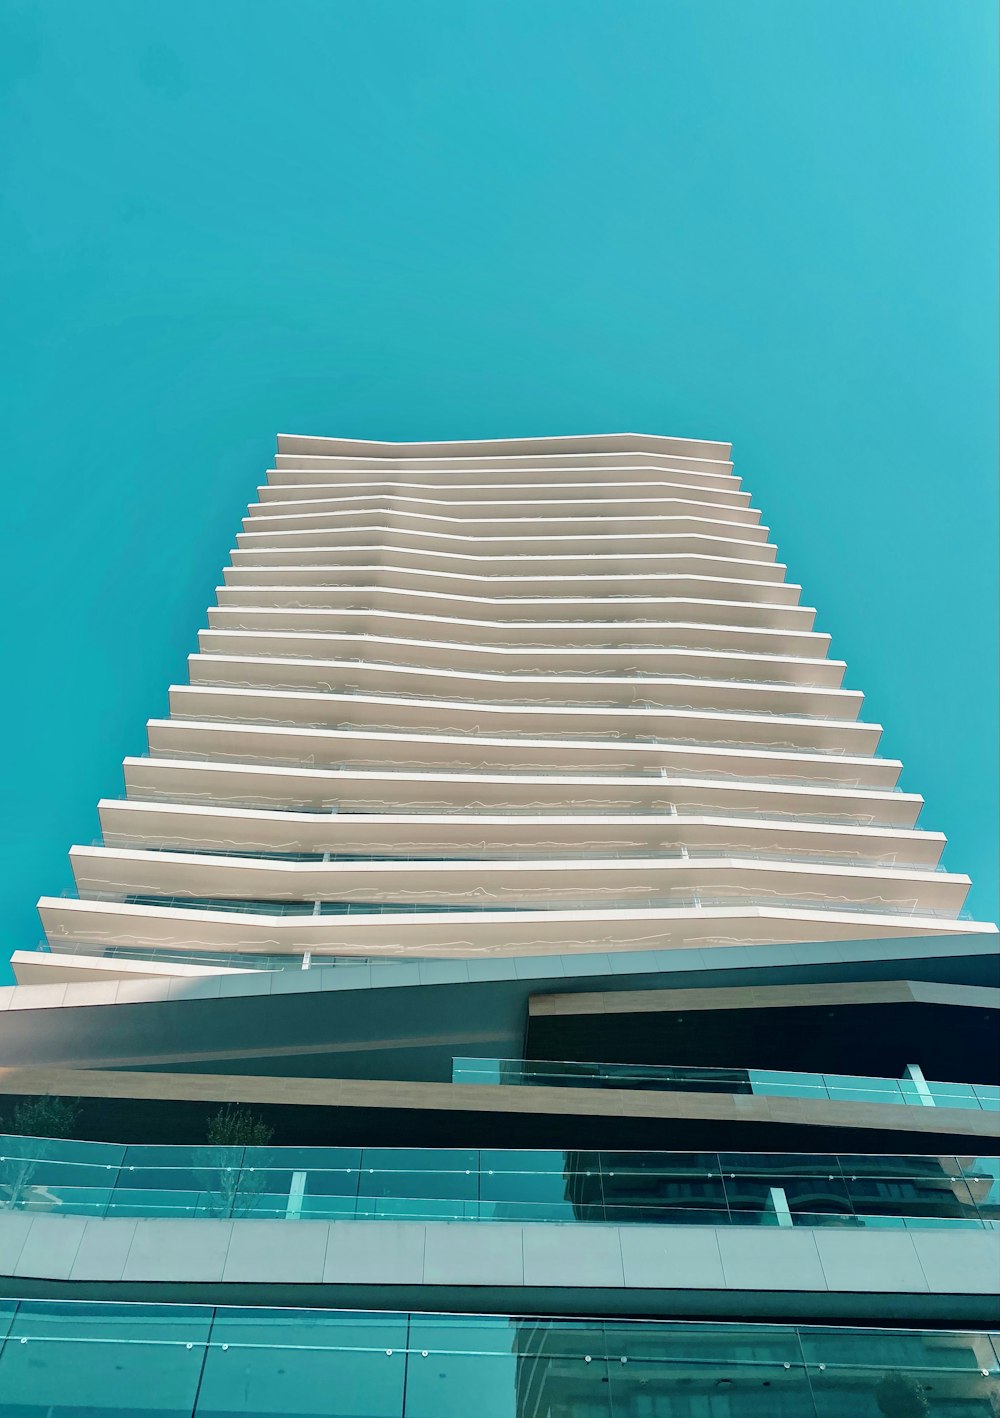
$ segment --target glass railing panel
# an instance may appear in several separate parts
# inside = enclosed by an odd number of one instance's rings
[[[949,1162],[954,1160],[956,1168],[962,1175],[971,1180],[980,1180],[989,1179],[996,1182],[1000,1168],[1000,1159],[994,1156],[971,1156],[963,1155],[954,1159],[948,1158]]]
[[[713,1152],[692,1152],[616,1150],[603,1149],[598,1152],[569,1154],[575,1159],[583,1159],[587,1168],[599,1168],[603,1170],[630,1171],[638,1173],[652,1172],[673,1175],[720,1175],[720,1154]]]
[[[117,1181],[118,1169],[114,1167],[104,1168],[62,1162],[53,1158],[34,1159],[23,1157],[0,1162],[0,1206],[15,1209],[48,1211],[64,1208],[69,1204],[69,1198],[108,1195]]]
[[[589,1335],[569,1325],[547,1326],[529,1321],[502,1321],[472,1317],[412,1316],[409,1365],[407,1369],[406,1418],[514,1418],[529,1414],[580,1414],[592,1418],[611,1418],[603,1335],[599,1325],[593,1325]]]
[[[619,1224],[719,1225],[780,1225],[765,1187],[736,1188],[733,1183],[686,1191],[675,1185],[667,1192],[603,1193],[601,1185],[574,1191],[571,1178],[565,1193],[544,1199],[427,1197],[396,1195],[369,1196],[314,1194],[301,1197],[247,1185],[211,1192],[163,1192],[118,1188],[112,1191],[63,1191],[48,1198],[48,1204],[32,1203],[18,1209],[100,1217],[131,1217],[336,1220],[393,1219],[402,1220],[611,1222]],[[853,1196],[847,1206],[841,1193],[812,1191],[791,1196],[784,1188],[793,1225],[859,1225],[882,1227],[955,1226],[982,1229],[984,1221],[976,1207],[945,1195],[931,1202],[919,1197],[889,1199]]]
[[[362,1219],[383,1216],[472,1220],[649,1220],[672,1224],[751,1224],[741,1218],[775,1213],[775,1189],[781,1188],[781,1208],[795,1224],[815,1224],[816,1215],[864,1216],[866,1225],[933,1222],[991,1224],[1000,1214],[997,1160],[980,1158],[831,1156],[816,1154],[726,1154],[391,1148],[292,1148],[130,1147],[120,1168],[61,1162],[62,1142],[36,1139],[31,1151],[48,1155],[9,1178],[0,1201],[9,1209],[95,1216],[152,1216]]]
[[[826,1101],[927,1106],[927,1096],[913,1080],[779,1070],[720,1068],[568,1061],[458,1058],[453,1058],[452,1081],[456,1084],[642,1089],[740,1094],[749,1093]],[[1000,1092],[983,1085],[928,1082],[931,1100],[937,1105],[977,1109],[993,1107],[993,1095]]]
[[[0,1207],[30,1211],[55,1211],[71,1207],[81,1214],[100,1214],[102,1198],[106,1200],[118,1176],[119,1164],[125,1150],[122,1145],[4,1135],[0,1137]]]
[[[904,1097],[899,1080],[891,1078],[829,1074],[823,1074],[822,1078],[828,1097],[834,1101],[889,1104],[902,1104],[910,1100]]]
[[[747,1073],[749,1085],[748,1091],[765,1095],[812,1099],[824,1099],[828,1097],[828,1091],[822,1075],[803,1072],[749,1069]]]
[[[724,1414],[726,1418],[881,1418],[885,1414],[945,1413],[970,1416],[995,1412],[1000,1373],[994,1336],[984,1333],[854,1330],[844,1328],[648,1321],[561,1320],[488,1316],[187,1308],[163,1306],[23,1302],[15,1308],[0,1361],[4,1400],[12,1412],[75,1418],[114,1411],[142,1418],[231,1418],[239,1412],[261,1418],[357,1418],[513,1418],[565,1412],[587,1418],[649,1418],[662,1414]]]
[[[604,1204],[602,1219],[611,1224],[628,1225],[644,1225],[717,1226],[769,1224],[776,1219],[759,1212],[742,1214],[731,1212],[723,1195],[721,1204],[712,1205],[707,1202],[685,1205],[675,1199],[655,1198],[637,1199],[631,1203],[613,1197]]]
[[[108,1217],[129,1217],[228,1218],[232,1212],[232,1196],[225,1190],[175,1190],[143,1187],[135,1188],[125,1185],[116,1188],[110,1193],[103,1214]]]
[[[291,1172],[316,1169],[327,1171],[357,1170],[361,1166],[362,1148],[346,1146],[314,1147],[286,1147],[261,1146],[244,1148],[245,1165],[274,1172]]]
[[[149,1306],[107,1306],[114,1314],[68,1305],[36,1305],[21,1301],[0,1355],[0,1387],[5,1411],[16,1414],[57,1414],[64,1418],[109,1412],[109,1396],[115,1413],[148,1415],[152,1418],[189,1418],[193,1411],[213,1313],[211,1309]]]
[[[390,867],[409,867],[427,864],[474,862],[511,863],[547,861],[565,863],[636,861],[650,862],[709,861],[733,857],[746,861],[801,865],[830,865],[865,868],[882,867],[898,872],[948,874],[943,866],[897,860],[897,854],[862,855],[855,851],[824,852],[791,846],[786,851],[757,851],[745,843],[720,841],[714,847],[640,847],[612,851],[601,847],[552,849],[540,845],[526,850],[500,847],[473,852],[462,849],[390,852],[287,852],[265,849],[241,850],[218,847],[171,845],[132,839],[123,842],[93,840],[92,847],[142,851],[151,854],[180,854],[197,857],[203,865],[226,865],[229,859],[251,862],[313,863],[317,865],[352,863],[380,863]],[[725,816],[738,816],[727,809]]]
[[[881,1179],[871,1178],[851,1179],[846,1183],[853,1208],[859,1213],[873,1215],[902,1214],[906,1215],[957,1219],[963,1217],[977,1218],[979,1214],[968,1186],[962,1179],[946,1176],[935,1179]]]
[[[241,1146],[132,1144],[127,1146],[122,1164],[125,1169],[140,1169],[145,1172],[163,1170],[171,1173],[178,1169],[189,1171],[202,1168],[239,1167],[243,1162],[245,1149]]]
[[[109,1142],[69,1139],[47,1139],[6,1133],[0,1135],[0,1160],[26,1159],[39,1160],[50,1160],[57,1157],[60,1162],[88,1165],[101,1168],[116,1167],[123,1161],[126,1148],[123,1144]]]
[[[838,1169],[837,1173],[785,1176],[776,1184],[773,1174],[754,1175],[749,1172],[725,1179],[726,1192],[733,1210],[766,1209],[770,1201],[771,1188],[780,1185],[791,1212],[815,1213],[824,1212],[851,1213],[852,1207],[847,1185],[840,1175]]]
[[[376,1418],[401,1418],[405,1404],[404,1387],[407,1363],[408,1315],[340,1312],[253,1310],[218,1310],[198,1397],[197,1418],[229,1418],[238,1413],[264,1418],[313,1418],[322,1413],[337,1418],[366,1414]]]
[[[841,1155],[833,1160],[849,1179],[870,1177],[893,1179],[917,1179],[962,1176],[962,1171],[958,1158],[951,1154],[915,1154],[885,1155],[852,1153]]]
[[[718,1177],[679,1177],[666,1172],[658,1174],[650,1172],[641,1174],[617,1171],[607,1173],[597,1180],[603,1191],[604,1202],[609,1210],[629,1205],[639,1205],[646,1209],[659,1211],[686,1210],[716,1210],[724,1214],[734,1205],[729,1183]],[[592,1187],[593,1194],[600,1195],[598,1188]]]
[[[985,1219],[994,1220],[1000,1219],[1000,1159],[993,1157],[958,1158],[959,1170],[968,1185],[980,1216]]]
[[[485,1083],[492,1081],[513,1085],[646,1089],[660,1089],[674,1091],[708,1091],[746,1094],[751,1091],[747,1070],[720,1068],[691,1069],[677,1066],[567,1062],[501,1060],[485,1061],[455,1060],[452,1082]],[[479,1063],[485,1064],[485,1077],[476,1066]],[[499,1075],[494,1078],[490,1076],[494,1071]]]
[[[650,1327],[643,1323],[609,1322],[605,1326],[611,1411],[615,1415],[703,1414],[731,1418],[813,1418],[810,1388],[795,1330],[770,1325],[720,1326],[693,1324]]]
[[[480,1175],[480,1196],[487,1203],[496,1204],[529,1202],[559,1205],[568,1199],[579,1197],[598,1203],[602,1200],[601,1181],[598,1173],[575,1173],[567,1169],[559,1172],[544,1170],[515,1172],[504,1170],[492,1171],[484,1167]]]
[[[346,1166],[342,1167],[311,1167],[307,1169],[288,1170],[271,1168],[253,1170],[250,1174],[260,1191],[293,1199],[302,1196],[303,1205],[317,1203],[322,1199],[349,1198],[372,1193],[363,1187],[362,1178],[365,1174],[357,1167]],[[384,1174],[376,1173],[376,1177]]]
[[[983,1105],[972,1084],[932,1082],[928,1080],[927,1085],[930,1095],[936,1106],[953,1108],[974,1109],[982,1109]]]
[[[396,1171],[362,1171],[359,1180],[361,1198],[381,1198],[392,1197],[460,1200],[476,1200],[478,1196],[478,1167],[463,1173],[426,1170],[412,1172]]]
[[[362,1153],[358,1185],[359,1197],[389,1197],[473,1200],[477,1198],[480,1163],[478,1149],[447,1148],[428,1150],[416,1148],[365,1148]]]
[[[601,1165],[600,1153],[587,1151],[578,1152],[549,1149],[495,1149],[485,1148],[479,1150],[479,1161],[483,1174],[502,1174],[553,1173],[560,1176],[568,1169],[595,1170]]]
[[[845,1366],[878,1370],[889,1368],[924,1371],[930,1373],[990,1371],[999,1368],[989,1335],[972,1332],[860,1329],[837,1326],[808,1326],[798,1331],[803,1357],[808,1364],[824,1363],[829,1368]]]
[[[927,1106],[927,1099],[923,1091],[910,1076],[905,1076],[896,1081],[900,1097],[904,1104],[908,1106]]]
[[[114,1200],[118,1193],[115,1188],[80,1188],[60,1186],[33,1186],[26,1189],[18,1199],[10,1203],[11,1208],[32,1213],[53,1214],[66,1213],[76,1215],[102,1217],[112,1213]],[[149,1214],[144,1205],[140,1214]]]
[[[989,1338],[985,1335],[840,1329],[800,1329],[799,1334],[817,1418],[878,1418],[885,1414],[914,1415],[937,1413],[989,1415],[997,1394],[995,1356]]]

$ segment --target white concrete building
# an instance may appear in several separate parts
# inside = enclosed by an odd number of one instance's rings
[[[125,797],[100,803],[103,843],[71,850],[78,895],[41,899],[45,946],[13,957],[19,983],[64,983],[280,966],[299,969],[342,958],[463,960],[950,936],[981,944],[994,929],[962,915],[969,878],[939,868],[944,836],[917,828],[921,799],[896,789],[900,763],[877,755],[881,726],[864,721],[861,700],[787,572],[722,443],[632,434],[449,444],[388,445],[281,435],[275,465],[250,508],[190,666],[190,683],[170,688],[170,718],[149,721],[149,754],[125,760]]]
[[[102,842],[71,848],[77,893],[39,902],[46,940],[12,958],[18,982],[0,998],[0,1396],[32,1412],[395,1418],[491,1418],[708,1418],[851,1418],[893,1412],[992,1413],[1000,1399],[996,1282],[1000,1262],[1000,1000],[996,927],[965,915],[968,877],[941,869],[944,835],[918,826],[921,797],[897,789],[901,764],[878,754],[880,734],[776,551],[722,444],[636,434],[416,446],[282,436],[167,718],[149,721],[149,753],[125,760],[125,795],[100,802]]]

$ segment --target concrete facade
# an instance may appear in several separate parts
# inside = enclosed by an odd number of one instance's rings
[[[967,876],[941,868],[944,834],[920,826],[921,797],[897,788],[902,764],[877,753],[881,734],[781,560],[722,443],[628,434],[403,446],[280,435],[275,463],[248,510],[184,683],[170,687],[169,716],[148,721],[148,753],[124,760],[125,796],[100,802],[102,842],[70,850],[77,894],[41,898],[42,946],[13,956],[17,985],[0,993],[0,1102],[77,1098],[79,1157],[10,1133],[0,1140],[0,1283],[10,1296],[585,1315],[984,1324],[994,1323],[1000,1208],[995,1050],[1000,999],[996,926],[966,917]],[[460,1149],[479,1149],[481,1172],[541,1177],[526,1153],[548,1149],[566,1221],[517,1219],[466,1191]],[[275,1143],[191,1164],[219,1105],[259,1110]],[[257,1214],[239,1214],[225,1178],[272,1175]],[[344,1220],[331,1175],[354,1169],[359,1212]],[[340,1155],[366,1147],[383,1153],[384,1194],[361,1162]],[[497,1067],[494,1082],[462,1082],[459,1063]],[[737,1208],[724,1191],[741,1167],[749,1178]],[[129,1146],[112,1168],[86,1147]],[[367,1198],[395,1205],[400,1215],[360,1214]]]

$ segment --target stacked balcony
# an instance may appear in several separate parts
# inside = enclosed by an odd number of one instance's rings
[[[969,879],[939,867],[944,837],[917,827],[921,798],[898,790],[900,763],[877,755],[881,727],[862,719],[862,701],[801,598],[721,443],[619,435],[455,445],[375,446],[288,436],[245,519],[184,685],[171,687],[169,717],[148,722],[148,754],[125,760],[125,797],[101,802],[102,842],[71,851],[77,895],[40,901],[47,949],[14,958],[20,979],[79,980],[82,962],[92,961],[93,978],[127,978],[144,954],[166,976],[231,955],[300,961],[513,957],[981,934],[962,913]]]
[[[731,467],[728,444],[614,435],[451,445],[379,445],[288,436],[247,514],[188,672],[148,731],[148,752],[124,760],[125,794],[100,802],[101,841],[71,848],[75,892],[39,902],[46,940],[12,958],[19,985],[0,994],[0,1275],[11,1294],[0,1358],[24,1402],[59,1402],[58,1348],[78,1323],[111,1358],[86,1392],[142,1412],[117,1359],[129,1299],[166,1338],[159,1365],[198,1367],[183,1411],[292,1412],[296,1375],[328,1376],[307,1411],[470,1413],[486,1392],[498,1413],[866,1413],[925,1398],[970,1415],[997,1399],[997,1336],[953,1327],[993,1325],[1000,1228],[997,928],[966,916],[967,876],[941,868],[945,836],[920,826],[921,797],[899,788],[900,762],[878,754],[880,735]],[[40,1136],[39,1099],[68,1101],[69,1136]],[[496,1380],[497,1343],[505,1347],[506,1401]]]

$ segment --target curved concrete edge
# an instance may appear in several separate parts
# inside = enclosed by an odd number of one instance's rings
[[[502,1310],[505,1297],[516,1291],[521,1305],[559,1295],[565,1308],[583,1310],[610,1295],[616,1308],[637,1313],[734,1310],[759,1314],[896,1315],[932,1320],[997,1318],[996,1280],[1000,1270],[1000,1232],[936,1229],[873,1231],[810,1229],[491,1222],[323,1221],[92,1218],[0,1212],[0,1286],[12,1294],[22,1282],[41,1295],[49,1285],[127,1295],[179,1286],[187,1296],[211,1286],[213,1294],[240,1293],[321,1296],[324,1304],[340,1304],[375,1295],[379,1307],[403,1296],[427,1309],[446,1307],[459,1294],[482,1310]]]
[[[721,979],[724,984],[790,984],[803,979],[816,984],[896,979],[907,966],[907,977],[934,985],[955,983],[990,988],[1000,986],[1000,959],[997,926],[987,927],[981,935],[963,936],[949,932],[945,923],[935,935],[924,937],[798,942],[769,945],[748,944],[553,955],[538,958],[506,957],[444,960],[387,959],[373,966],[354,962],[347,969],[318,961],[311,970],[227,972],[202,981],[120,981],[0,987],[0,1012],[130,1004],[294,994],[463,985],[481,986],[490,994],[503,984],[518,985],[525,997],[572,983],[585,992],[622,988],[629,977],[639,976],[638,987],[649,988],[656,976],[681,981],[685,987],[706,987]]]

